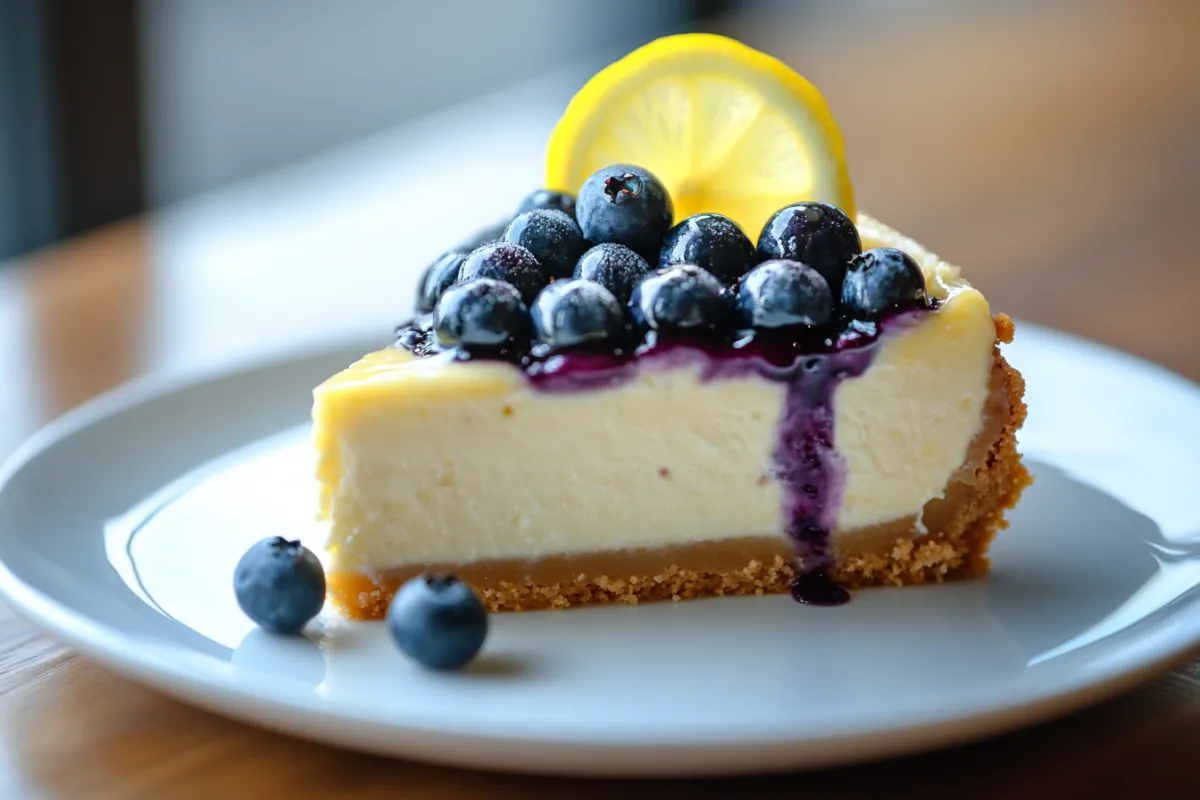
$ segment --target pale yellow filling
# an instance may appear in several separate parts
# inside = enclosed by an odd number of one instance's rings
[[[781,489],[766,476],[784,386],[764,379],[728,380],[701,387],[696,366],[663,371],[645,370],[629,383],[610,390],[548,395],[531,389],[521,374],[505,364],[453,364],[444,370],[480,376],[469,394],[440,395],[438,381],[421,381],[418,392],[396,391],[395,379],[404,369],[323,389],[318,409],[318,430],[333,434],[325,445],[336,450],[335,482],[327,499],[335,521],[332,536],[339,565],[394,564],[398,560],[437,562],[540,556],[723,538],[733,532],[764,536],[779,531]],[[376,367],[387,355],[368,356]]]
[[[590,552],[633,547],[663,547],[737,536],[783,535],[781,490],[769,472],[786,387],[758,376],[701,382],[695,362],[664,370],[642,369],[633,380],[610,389],[561,394],[534,391],[516,369],[499,363],[452,363],[445,357],[418,359],[396,349],[371,354],[317,388],[313,412],[322,518],[331,521],[329,543],[335,569],[379,569],[417,562],[456,562]],[[959,278],[957,270],[872,219],[859,217],[865,246],[901,246],[921,261],[930,292],[945,302],[913,328],[887,336],[865,375],[844,381],[835,393],[835,447],[846,468],[845,497],[836,519],[839,532],[918,514],[927,500],[939,496],[980,427],[995,332],[985,298]]]
[[[952,288],[943,306],[913,329],[887,339],[864,376],[844,381],[834,392],[835,446],[846,467],[844,494],[836,522],[839,530],[851,530],[918,513],[930,499],[941,497],[949,476],[963,463],[969,446],[979,430],[986,399],[995,331],[987,302],[977,290],[960,286]]]

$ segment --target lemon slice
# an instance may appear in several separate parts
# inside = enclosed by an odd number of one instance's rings
[[[715,212],[730,216],[755,240],[768,218],[783,206],[808,199],[834,204],[855,219],[853,191],[845,164],[842,137],[822,96],[808,81],[780,61],[726,37],[708,34],[683,34],[657,39],[598,72],[574,97],[552,133],[547,150],[546,187],[575,194],[589,174],[613,163],[632,163],[647,168],[665,183],[674,203],[676,221],[699,212]]]

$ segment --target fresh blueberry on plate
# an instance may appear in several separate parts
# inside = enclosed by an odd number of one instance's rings
[[[576,215],[585,240],[595,244],[610,242],[626,245],[651,263],[656,263],[663,240],[673,221],[673,204],[662,182],[648,170],[637,165],[615,164],[593,173],[583,184],[577,200]]]
[[[454,576],[429,574],[417,576],[404,584],[394,596],[387,614],[387,628],[398,648],[412,660],[429,669],[445,671],[460,669],[476,657],[485,640],[488,630],[488,615],[482,603],[471,587]]]
[[[842,305],[847,314],[856,319],[872,320],[889,310],[907,302],[923,302],[926,298],[925,279],[921,268],[911,256],[896,248],[877,248],[866,251],[851,261],[845,279],[841,296]]]
[[[243,612],[260,627],[272,633],[287,634],[297,633],[320,612],[325,600],[326,582],[323,568],[315,555],[298,541],[291,541],[279,536],[260,540],[241,557],[234,571],[234,589],[237,601]]]

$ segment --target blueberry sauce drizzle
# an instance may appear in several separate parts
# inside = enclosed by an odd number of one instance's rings
[[[833,606],[842,605],[850,601],[850,595],[848,591],[834,582],[825,569],[817,568],[801,572],[797,575],[792,584],[791,591],[791,596],[798,602],[809,605],[824,606]]]
[[[839,318],[819,329],[780,329],[764,333],[667,339],[648,336],[639,344],[601,351],[574,351],[551,355],[512,351],[480,353],[456,353],[456,358],[467,360],[507,360],[522,369],[533,387],[540,391],[557,393],[613,388],[633,378],[642,367],[652,364],[662,367],[700,363],[702,381],[730,379],[755,374],[786,384],[786,397],[772,454],[773,476],[782,488],[786,531],[795,546],[799,568],[790,595],[800,603],[822,606],[842,605],[851,595],[831,579],[834,560],[830,539],[843,489],[844,467],[834,447],[834,393],[842,380],[863,374],[872,363],[881,335],[910,327],[940,303],[933,299],[900,306],[875,323]],[[442,352],[425,318],[397,327],[395,345],[422,357]]]
[[[432,320],[431,315],[425,314],[397,327],[394,332],[394,347],[408,351],[419,357],[431,356],[441,351],[436,335],[432,329]]]

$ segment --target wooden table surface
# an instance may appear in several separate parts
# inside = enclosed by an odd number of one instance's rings
[[[869,18],[818,17],[800,22],[783,13],[731,20],[721,28],[784,57],[822,87],[843,127],[861,205],[960,264],[1000,311],[1110,343],[1200,380],[1199,276],[1192,239],[1200,212],[1200,4],[1184,1],[1048,3],[900,18],[882,9]],[[148,372],[197,367],[269,350],[387,328],[408,310],[415,271],[468,221],[484,222],[536,180],[542,138],[578,76],[521,89],[502,101],[482,101],[303,165],[29,256],[0,273],[0,447],[6,453],[37,426],[97,393]],[[871,765],[805,774],[689,783],[579,781],[481,774],[374,758],[281,737],[190,708],[93,665],[0,606],[0,797],[416,797],[650,796],[675,787],[700,797],[748,793],[865,796],[886,792],[978,797],[1112,795],[1200,796],[1200,661],[1184,665],[1145,686],[1065,719],[956,749]],[[432,210],[457,207],[456,219]]]

